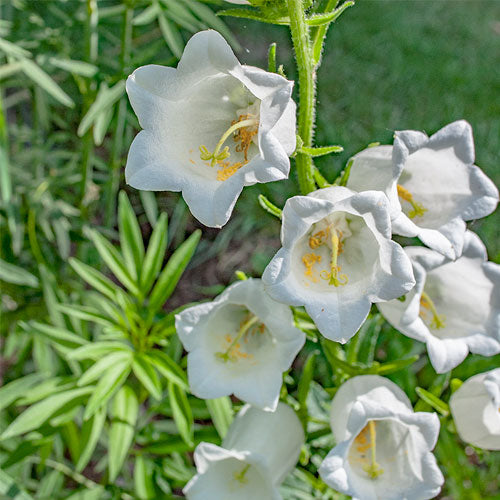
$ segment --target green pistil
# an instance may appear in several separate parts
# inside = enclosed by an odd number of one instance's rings
[[[243,128],[260,124],[258,119],[247,119],[235,123],[230,127],[227,130],[222,136],[212,153],[203,145],[199,147],[200,153],[200,158],[205,161],[210,161],[212,167],[219,163],[230,156],[229,148],[227,145],[221,152],[221,149],[226,140],[237,130]]]
[[[363,468],[367,472],[372,479],[375,479],[384,473],[384,469],[380,467],[376,460],[376,430],[375,423],[372,419],[368,424],[370,436],[371,450],[371,464]]]
[[[250,464],[247,464],[239,473],[235,473],[234,476],[237,481],[243,484],[247,483],[249,481],[248,480],[245,476],[250,467]]]

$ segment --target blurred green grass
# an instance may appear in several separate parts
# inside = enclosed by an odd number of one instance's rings
[[[318,73],[318,98],[316,144],[341,144],[345,150],[341,155],[318,159],[316,163],[331,181],[351,156],[371,142],[391,143],[394,130],[410,129],[421,130],[431,134],[448,123],[460,119],[466,119],[473,126],[476,149],[476,162],[498,186],[500,182],[499,150],[500,142],[500,0],[441,1],[419,0],[360,0],[354,7],[349,9],[329,31],[322,64]],[[264,66],[268,44],[278,41],[278,58],[289,78],[295,78],[295,66],[286,27],[263,26],[251,21],[231,20],[230,25],[244,48],[239,57],[246,63]],[[485,242],[491,258],[500,263],[500,211],[471,225],[471,229],[478,232]],[[278,202],[282,202],[297,189],[293,175],[291,180],[268,186],[268,193]],[[245,198],[255,197],[260,187],[246,191]],[[248,208],[243,200],[236,204],[246,212]]]

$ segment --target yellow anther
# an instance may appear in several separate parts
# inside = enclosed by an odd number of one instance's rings
[[[241,351],[241,345],[239,342],[259,320],[259,318],[251,313],[248,318],[241,324],[236,337],[232,339],[231,335],[227,334],[224,339],[230,344],[225,351],[215,353],[216,357],[224,362],[230,361],[235,362],[241,359],[245,359],[254,357],[251,354]]]
[[[245,476],[250,467],[250,464],[248,464],[238,473],[234,473],[234,476],[237,481],[243,484],[247,483],[249,481],[248,480]]]
[[[356,442],[361,435],[365,443],[366,443],[366,429],[368,428],[370,439],[369,444],[365,444],[362,445],[363,451],[370,449],[371,451],[370,458],[371,456],[371,463],[363,467],[363,470],[369,475],[371,479],[375,479],[384,473],[384,469],[380,467],[376,460],[376,424],[374,420],[370,420],[367,425],[361,432],[356,439]],[[357,451],[361,451],[359,446]]]
[[[417,202],[413,199],[413,195],[405,188],[402,185],[398,184],[397,187],[398,196],[403,200],[411,204],[412,208],[408,213],[408,217],[413,218],[418,217],[422,217],[428,209],[424,207],[421,203]]]
[[[302,261],[306,269],[303,274],[313,282],[315,283],[319,282],[313,273],[313,268],[315,264],[321,262],[321,256],[314,253],[309,253],[302,256]]]
[[[219,164],[218,166],[219,170],[217,172],[217,181],[224,181],[236,173],[240,168],[244,166],[245,163],[239,162],[232,164],[226,161]]]
[[[244,153],[245,162],[248,162],[248,151],[251,144],[254,136],[258,134],[258,127],[244,127],[237,130],[234,135],[234,141],[241,143],[236,146],[236,151]],[[238,119],[232,122],[232,125],[251,119],[255,115],[248,114],[240,115]]]
[[[443,329],[446,325],[446,319],[445,315],[438,314],[437,310],[434,303],[428,294],[424,292],[422,292],[420,300],[420,304],[422,308],[426,309],[431,311],[432,315],[432,319],[430,323],[430,327],[434,329]],[[421,309],[420,312],[420,316],[425,320],[425,311]]]
[[[312,235],[309,239],[309,244],[310,248],[315,249],[320,246],[324,244],[326,242],[329,232],[329,228],[325,229],[327,230],[322,230]]]

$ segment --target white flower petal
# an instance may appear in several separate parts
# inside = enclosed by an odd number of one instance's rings
[[[481,448],[493,450],[500,450],[500,368],[487,372],[481,373],[466,380],[452,395],[449,402],[450,408],[458,433],[463,440]]]

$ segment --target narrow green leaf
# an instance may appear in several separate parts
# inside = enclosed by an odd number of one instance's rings
[[[149,191],[143,191],[142,189],[139,193],[147,218],[151,226],[154,227],[156,226],[158,219],[158,204],[156,200],[155,192]]]
[[[131,276],[127,268],[123,258],[119,251],[103,236],[95,230],[89,230],[88,234],[102,259],[113,273],[120,281],[124,285],[135,295],[138,293],[138,288],[136,283]]]
[[[168,381],[168,389],[170,406],[171,406],[175,423],[182,438],[190,447],[194,447],[193,438],[194,437],[193,430],[193,415],[185,392],[178,386]]]
[[[305,407],[305,413],[307,417],[307,409],[306,402],[310,387],[312,381],[314,376],[315,361],[317,352],[312,352],[308,357],[304,365],[301,378],[300,378],[298,386],[298,394],[297,398],[299,403],[302,411]]]
[[[443,401],[439,398],[426,390],[420,387],[416,387],[415,391],[420,398],[441,414],[441,415],[446,417],[450,414],[450,410],[448,404]]]
[[[282,218],[282,210],[269,201],[263,194],[259,194],[258,199],[260,206],[267,212],[281,220]]]
[[[119,201],[118,218],[120,238],[121,247],[127,268],[131,274],[135,281],[140,275],[143,263],[144,255],[144,246],[141,231],[135,214],[128,198],[125,192],[121,191],[119,195]]]
[[[276,58],[276,43],[272,43],[269,47],[268,54],[268,71],[274,73],[276,73],[277,69]]]
[[[335,183],[341,186],[346,186],[350,175],[350,172],[353,162],[352,158],[347,164],[345,169],[341,173],[339,181],[336,180]]]
[[[191,259],[195,251],[201,236],[201,230],[196,230],[190,237],[179,246],[170,258],[167,264],[161,273],[159,278],[151,293],[149,307],[151,316],[155,314],[164,304],[173,292],[186,267]]]
[[[189,386],[184,372],[175,361],[170,358],[166,353],[156,348],[145,355],[161,374],[168,380],[186,390],[189,390]]]
[[[83,61],[67,59],[63,59],[53,57],[49,58],[49,63],[54,66],[74,74],[90,78],[94,76],[98,72],[98,67],[92,64]]]
[[[5,79],[17,73],[22,70],[22,64],[19,62],[12,62],[14,63],[5,64],[1,66],[0,67],[0,80]]]
[[[338,153],[343,151],[343,146],[333,145],[332,146],[312,147],[306,147],[302,146],[300,149],[300,152],[309,155],[313,157],[320,157],[329,154],[334,153]]]
[[[91,419],[84,421],[82,427],[81,440],[82,448],[76,467],[77,472],[81,472],[86,467],[97,445],[99,438],[101,437],[106,417],[106,408],[103,407],[95,413],[95,414]]]
[[[162,389],[160,381],[154,368],[146,357],[138,353],[134,358],[132,364],[132,368],[135,375],[150,394],[152,396],[157,400],[161,400],[162,394]]]
[[[136,16],[134,18],[132,24],[135,26],[140,26],[149,24],[155,20],[159,11],[159,5],[154,3],[146,8]]]
[[[34,321],[24,325],[22,328],[29,332],[30,331],[41,334],[56,343],[64,347],[73,348],[79,347],[88,343],[86,339],[68,330]]]
[[[182,54],[184,46],[184,43],[180,34],[180,33],[173,23],[169,21],[163,12],[159,12],[157,17],[161,32],[169,49],[179,60]]]
[[[94,142],[96,146],[100,146],[103,142],[108,129],[113,117],[114,111],[114,107],[109,107],[97,116],[94,122],[93,133]]]
[[[208,409],[215,427],[219,435],[223,440],[232,422],[234,415],[230,398],[226,396],[221,398],[205,400]]]
[[[24,269],[19,267],[0,259],[0,280],[10,283],[18,285],[27,286],[34,288],[39,288],[39,282],[38,278]]]
[[[328,24],[337,20],[344,11],[355,4],[355,2],[350,0],[344,2],[341,6],[330,13],[320,14],[316,14],[306,19],[307,25],[312,26],[320,26]]]
[[[25,49],[24,49],[17,44],[11,42],[0,37],[0,50],[6,54],[12,56],[16,58],[27,58],[32,57],[31,53]]]
[[[114,322],[106,316],[102,314],[98,311],[90,307],[70,304],[58,304],[56,309],[61,312],[82,320],[94,322],[100,324],[104,326],[113,326]]]
[[[390,362],[384,363],[366,370],[366,373],[374,373],[380,375],[387,375],[401,370],[406,368],[417,361],[419,358],[418,354],[409,358],[398,360]]]
[[[143,294],[147,294],[151,288],[161,269],[167,246],[168,236],[168,219],[166,214],[162,213],[160,216],[149,241],[148,248],[145,257],[140,279],[140,287]]]
[[[8,383],[0,388],[0,411],[7,407],[18,399],[22,397],[27,390],[44,379],[46,375],[42,373],[33,373]]]
[[[95,100],[81,121],[77,131],[78,136],[82,137],[90,128],[100,114],[108,110],[112,106],[124,95],[125,89],[125,80],[120,80],[115,85],[108,89],[106,86],[102,85],[99,90]]]
[[[121,289],[105,276],[94,268],[74,258],[70,258],[69,263],[75,272],[86,282],[104,295],[105,295],[112,300],[116,300],[116,295],[121,292]]]
[[[30,407],[18,416],[7,428],[0,437],[1,441],[33,430],[38,428],[60,409],[69,402],[73,401],[82,396],[88,395],[94,389],[90,387],[74,389],[50,396]]]
[[[93,391],[86,407],[83,418],[86,420],[93,416],[99,408],[103,407],[122,385],[124,383],[130,372],[130,359],[125,359],[111,367],[104,373],[96,386],[92,387]]]
[[[112,484],[120,472],[129,450],[132,443],[135,432],[135,427],[138,414],[139,404],[135,392],[128,385],[124,385],[118,392],[113,400],[112,409],[112,422],[109,434],[109,450],[108,454],[109,470],[109,480]]]
[[[29,59],[22,59],[21,63],[22,65],[22,70],[28,78],[30,78],[34,83],[42,88],[53,97],[62,104],[70,108],[74,107],[74,102],[59,86],[52,78],[35,63]]]
[[[7,473],[0,469],[0,495],[7,500],[33,500],[33,497],[18,485],[14,479],[10,477]]]
[[[84,386],[93,382],[99,378],[103,373],[116,364],[127,360],[130,362],[132,355],[132,351],[117,351],[108,354],[96,362],[80,377],[77,383],[78,386]]]
[[[153,480],[153,473],[154,463],[149,459],[147,459],[141,455],[135,457],[134,476],[134,487],[137,498],[141,500],[147,500],[154,499],[156,496]]]
[[[132,352],[131,348],[126,343],[115,341],[101,341],[83,346],[73,351],[68,355],[69,359],[75,360],[92,359],[97,359],[104,355],[114,351],[121,351]]]
[[[235,8],[231,9],[227,9],[218,11],[217,14],[219,16],[226,16],[247,19],[255,20],[261,22],[270,24],[283,25],[289,25],[290,21],[289,17],[275,17],[273,18],[265,15],[256,10],[247,9],[243,8]]]

